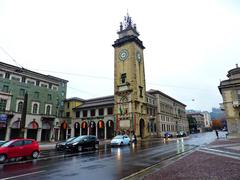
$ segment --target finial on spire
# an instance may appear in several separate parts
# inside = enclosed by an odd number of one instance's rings
[[[127,14],[128,15],[124,16],[124,18],[123,22],[120,22],[120,31],[119,29],[118,34],[120,34],[124,33],[125,35],[128,34],[129,36],[129,33],[135,36],[139,36],[139,33],[137,32],[137,28],[135,23],[133,23],[132,19],[129,15],[128,11],[127,9]]]

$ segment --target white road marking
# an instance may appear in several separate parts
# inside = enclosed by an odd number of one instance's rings
[[[36,174],[42,173],[46,171],[47,170],[44,170],[40,171],[29,173],[19,175],[5,178],[1,178],[0,180],[6,180],[18,178],[31,175]]]
[[[231,158],[235,159],[240,160],[240,157],[238,153],[234,153],[218,150],[206,148],[201,148],[203,149],[199,149],[198,151],[207,153],[220,156]]]

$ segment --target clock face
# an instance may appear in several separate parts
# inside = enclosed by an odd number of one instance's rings
[[[141,54],[139,51],[137,51],[136,56],[137,61],[140,63],[142,59]]]
[[[128,50],[124,49],[122,49],[119,54],[119,59],[123,61],[125,61],[128,57]]]

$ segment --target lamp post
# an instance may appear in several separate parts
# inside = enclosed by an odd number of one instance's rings
[[[28,93],[26,92],[24,96],[24,100],[23,107],[21,115],[20,124],[20,133],[19,137],[22,138],[24,138],[25,129],[26,119],[27,111],[28,97]]]

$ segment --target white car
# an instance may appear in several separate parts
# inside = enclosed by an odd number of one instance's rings
[[[118,135],[114,137],[111,141],[111,146],[117,146],[126,145],[130,145],[130,138],[126,135]]]

